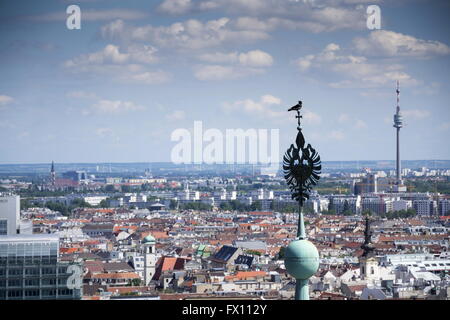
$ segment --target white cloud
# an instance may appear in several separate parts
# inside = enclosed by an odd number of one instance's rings
[[[194,11],[217,10],[228,12],[232,14],[238,14],[242,16],[249,15],[238,22],[239,26],[247,28],[252,25],[254,29],[265,30],[279,28],[299,29],[314,32],[324,32],[345,29],[361,29],[365,28],[366,12],[366,7],[356,4],[367,3],[368,0],[348,0],[312,1],[305,0],[301,1],[287,0],[204,0],[197,1],[183,0],[165,0],[159,8],[161,12],[165,12],[169,14],[183,14],[190,13]],[[270,17],[265,20],[261,20],[254,18],[255,16],[262,17]],[[375,3],[379,0],[375,0],[370,3]]]
[[[122,37],[122,36],[126,31],[126,26],[124,21],[120,19],[111,22],[107,24],[102,26],[100,30],[100,34],[103,38],[108,39],[113,39]]]
[[[354,125],[356,129],[366,129],[368,127],[366,122],[365,122],[362,120],[358,119],[358,121],[357,119]]]
[[[439,127],[440,130],[445,131],[449,130],[450,128],[450,122],[446,122],[442,123]]]
[[[302,116],[305,123],[315,124],[319,124],[322,122],[322,118],[317,114],[310,111],[305,111]]]
[[[377,30],[371,32],[367,38],[358,37],[353,40],[356,50],[365,55],[377,55],[393,57],[401,56],[426,57],[437,55],[446,55],[450,54],[450,47],[445,44],[438,41],[424,40],[407,35],[386,30]]]
[[[166,119],[170,121],[176,121],[183,120],[185,117],[185,112],[181,110],[176,110],[166,116]]]
[[[0,106],[4,106],[13,102],[15,100],[11,97],[6,95],[0,95]]]
[[[411,119],[413,120],[418,119],[422,119],[427,117],[430,116],[430,112],[426,110],[414,109],[408,109],[406,110],[402,110],[401,112],[406,120]]]
[[[224,65],[220,65],[216,64],[212,65],[200,65],[195,68],[194,75],[198,80],[217,80],[234,79],[256,74],[264,73],[264,67],[270,67],[273,63],[273,59],[271,55],[261,50],[254,50],[244,53],[233,52],[229,53],[222,53],[220,52],[203,54],[197,57],[204,62],[219,63],[226,64]]]
[[[88,54],[84,54],[64,62],[63,66],[68,70],[74,73],[88,73],[98,75],[107,76],[116,81],[127,83],[154,84],[158,84],[167,82],[171,79],[171,75],[167,72],[160,70],[151,70],[148,66],[160,61],[156,54],[156,48],[146,45],[132,45],[128,46],[126,51],[121,51],[119,47],[115,45],[109,44],[99,51]]]
[[[198,56],[199,59],[206,62],[215,63],[235,64],[239,64],[243,66],[256,67],[270,67],[273,63],[273,57],[269,54],[261,50],[254,50],[240,53],[238,52],[223,53],[221,52],[209,53],[203,54]]]
[[[227,102],[222,105],[223,110],[228,113],[243,112],[257,116],[261,117],[276,118],[286,116],[286,110],[280,108],[281,103],[281,99],[277,97],[268,94],[261,97],[259,101],[255,101],[251,99],[246,99],[237,101],[230,103]]]
[[[239,61],[239,53],[237,52],[225,53],[218,52],[214,52],[216,53],[208,53],[197,56],[199,60],[210,63],[223,63],[230,64],[235,63]]]
[[[17,138],[21,140],[26,138],[30,136],[30,132],[28,131],[21,131],[17,136]]]
[[[364,121],[360,119],[355,119],[351,116],[345,113],[343,113],[338,116],[338,123],[343,124],[353,124],[353,127],[357,129],[364,129],[368,127],[367,123]]]
[[[239,56],[239,61],[241,65],[253,67],[267,67],[272,65],[273,63],[273,59],[271,55],[263,51],[259,50],[254,50],[246,53],[241,53]]]
[[[96,135],[102,138],[113,135],[113,130],[110,128],[97,128],[95,131]]]
[[[338,118],[338,122],[340,123],[344,123],[350,120],[350,116],[347,114],[340,114]]]
[[[267,105],[273,105],[271,104],[280,105],[281,103],[281,99],[271,95],[265,95],[261,97],[261,103]]]
[[[88,54],[85,54],[65,62],[64,66],[68,68],[75,68],[77,69],[92,65],[111,64],[141,63],[146,64],[156,63],[158,60],[155,54],[157,50],[151,46],[131,46],[128,48],[128,52],[121,52],[118,46],[111,44],[107,44],[103,50]]]
[[[98,97],[96,94],[88,92],[82,91],[71,91],[66,94],[66,97],[70,98],[83,99],[97,99]]]
[[[341,54],[341,48],[336,44],[330,42],[322,51],[317,54],[312,54],[299,58],[294,62],[302,72],[306,72],[312,69],[320,70],[327,73],[331,72],[345,78],[342,80],[329,82],[329,85],[334,88],[375,88],[386,84],[393,83],[398,80],[404,85],[417,85],[419,82],[403,70],[403,66],[398,64],[391,64],[382,62],[374,63],[369,62],[367,58],[363,56],[358,56]]]
[[[345,139],[345,136],[343,132],[338,130],[334,130],[336,131],[333,131],[328,134],[328,138],[332,140],[335,140],[340,141]]]
[[[204,81],[227,80],[240,78],[251,75],[264,73],[264,69],[252,68],[243,68],[239,66],[233,66],[211,65],[203,65],[195,68],[194,75],[197,79]]]
[[[123,21],[114,21],[106,25],[101,28],[101,35],[105,38],[110,39],[114,39],[118,38],[128,40],[140,41],[153,43],[159,47],[183,49],[199,49],[213,47],[222,45],[226,43],[246,43],[270,38],[268,34],[262,31],[249,29],[238,29],[233,26],[230,19],[226,17],[204,22],[194,19],[174,23],[168,26],[160,26],[146,25],[137,27],[124,25]]]
[[[158,11],[169,14],[174,15],[184,14],[188,12],[194,7],[192,1],[190,0],[164,0],[158,7]]]
[[[132,111],[142,110],[145,108],[141,106],[129,101],[113,100],[105,100],[103,99],[92,105],[93,110],[94,110],[100,113],[117,114],[125,112]]]
[[[144,11],[125,9],[111,9],[103,10],[85,9],[81,9],[81,17],[82,21],[105,21],[114,19],[133,20],[137,20],[145,18],[149,15]],[[29,16],[25,19],[42,22],[64,21],[67,19],[67,15],[64,10],[59,12],[56,12],[39,15]]]

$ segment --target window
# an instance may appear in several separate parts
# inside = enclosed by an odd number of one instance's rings
[[[48,290],[43,290],[42,293],[43,296],[54,296],[56,295],[56,291],[55,289],[52,289]]]
[[[26,279],[25,282],[25,286],[38,286],[39,284],[39,279]]]
[[[39,269],[37,268],[28,268],[26,269],[25,270],[25,274],[28,275],[39,275]]]
[[[58,271],[59,274],[66,273],[67,269],[66,267],[60,267],[59,266]]]
[[[42,279],[42,285],[55,285],[56,283],[56,279],[52,278],[53,279]]]
[[[20,290],[9,290],[8,293],[8,297],[21,297],[23,296],[23,292]]]
[[[67,289],[59,289],[58,292],[59,295],[72,295],[73,290]]]
[[[34,297],[39,296],[39,290],[26,290],[25,292],[25,296],[28,297]]]
[[[7,235],[7,223],[8,221],[3,219],[1,220],[0,221],[0,235]]]
[[[43,275],[50,274],[56,274],[56,268],[42,268],[42,273]]]
[[[10,276],[13,275],[22,275],[23,272],[22,269],[9,269],[8,273]]]
[[[22,285],[22,281],[19,279],[12,279],[8,280],[8,286],[11,287],[17,287]]]

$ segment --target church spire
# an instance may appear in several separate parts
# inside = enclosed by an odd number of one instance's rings
[[[370,257],[374,255],[374,245],[373,247],[371,236],[372,236],[372,232],[370,229],[370,221],[368,216],[366,216],[365,227],[364,236],[365,234],[365,239],[364,243],[361,247],[364,251],[362,255],[364,257]]]
[[[54,187],[56,180],[56,174],[54,166],[54,161],[52,161],[50,175],[51,183]]]

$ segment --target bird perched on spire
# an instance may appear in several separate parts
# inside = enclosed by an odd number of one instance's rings
[[[298,104],[293,106],[289,109],[287,110],[290,111],[299,111],[302,107],[302,101],[299,101]]]

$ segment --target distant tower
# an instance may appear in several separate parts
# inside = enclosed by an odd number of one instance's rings
[[[149,235],[143,239],[142,244],[142,251],[144,255],[144,280],[145,286],[148,286],[154,275],[156,270],[156,264],[157,260],[156,253],[156,242],[155,238]]]
[[[50,177],[52,186],[54,186],[56,181],[56,173],[54,167],[54,161],[52,161],[51,169],[50,173]]]
[[[396,128],[396,179],[394,192],[400,192],[407,191],[403,184],[401,177],[401,171],[400,148],[400,130],[403,126],[403,119],[400,111],[399,100],[399,96],[400,92],[399,87],[399,81],[397,81],[397,89],[396,87],[397,100],[396,113],[394,116],[394,123],[393,127]]]

